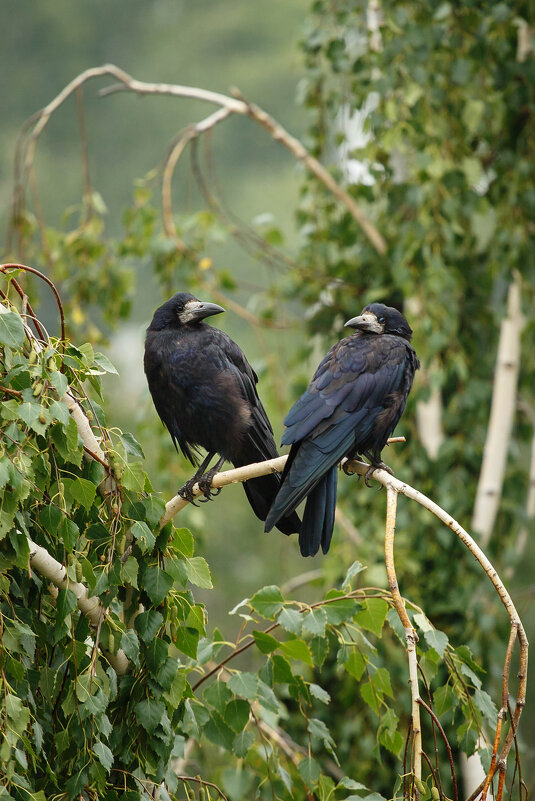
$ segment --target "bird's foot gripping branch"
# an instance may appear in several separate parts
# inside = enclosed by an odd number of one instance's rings
[[[487,558],[457,522],[424,495],[378,468],[372,478],[387,488],[386,560],[389,588],[363,586],[362,564],[353,563],[333,582],[305,573],[300,583],[314,582],[314,601],[295,598],[283,587],[265,586],[236,607],[227,633],[208,628],[208,607],[195,600],[196,587],[211,589],[211,572],[188,529],[173,526],[172,516],[187,504],[178,496],[165,505],[144,472],[142,451],[132,436],[108,430],[99,405],[100,373],[113,368],[89,346],[49,338],[29,306],[14,269],[9,274],[0,308],[2,454],[0,461],[0,553],[1,667],[0,678],[1,786],[11,797],[56,795],[142,798],[158,784],[161,794],[181,799],[200,785],[207,798],[231,798],[239,781],[253,789],[269,785],[283,801],[314,795],[338,800],[354,793],[378,795],[344,770],[347,754],[336,752],[341,728],[338,714],[326,715],[344,699],[343,724],[348,712],[375,732],[377,747],[393,768],[392,790],[407,797],[457,797],[455,753],[458,747],[470,751],[484,731],[491,732],[484,795],[494,775],[502,779],[526,694],[527,640],[508,593]],[[418,606],[400,594],[394,561],[396,502],[399,494],[433,513],[469,548],[491,581],[512,622],[498,712],[483,685],[484,677],[466,646],[450,643]],[[216,474],[214,488],[283,471],[287,456]],[[385,659],[384,642],[399,635],[406,644],[408,670]],[[519,681],[512,715],[506,718],[508,698],[514,691],[508,678],[516,640],[520,650]],[[369,466],[352,461],[345,468],[364,476]],[[255,658],[246,664],[239,657],[248,650]],[[196,768],[189,773],[186,764],[195,757]]]

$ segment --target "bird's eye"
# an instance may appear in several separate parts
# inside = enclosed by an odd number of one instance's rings
[[[384,316],[380,316],[378,319],[379,323],[383,324],[385,321],[385,320]]]

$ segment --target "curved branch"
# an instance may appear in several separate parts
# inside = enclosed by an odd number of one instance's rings
[[[115,77],[119,83],[101,90],[99,95],[106,96],[118,91],[129,91],[142,95],[164,95],[178,97],[186,97],[211,103],[220,107],[221,110],[198,125],[207,125],[206,130],[229,114],[239,114],[250,118],[266,130],[272,138],[290,151],[295,158],[303,163],[307,168],[339,201],[343,203],[364,232],[377,252],[383,255],[386,251],[386,242],[375,226],[368,220],[355,201],[335,180],[325,167],[305,149],[302,143],[282,127],[277,121],[261,108],[242,99],[194,87],[173,84],[141,82],[135,79],[123,70],[111,63],[100,67],[88,69],[74,79],[40,112],[36,123],[27,141],[25,155],[23,161],[23,170],[27,175],[34,161],[37,141],[55,110],[73,93],[89,80],[107,75]],[[22,180],[18,179],[17,186],[19,193]]]
[[[503,764],[511,748],[525,702],[527,686],[528,640],[521,620],[512,600],[499,575],[483,551],[463,527],[448,513],[424,494],[381,469],[376,469],[372,476],[377,482],[399,494],[399,492],[427,509],[456,534],[477,560],[487,575],[505,608],[510,620],[511,627],[517,629],[520,655],[519,662],[517,699],[509,730],[499,755],[496,765]],[[212,487],[217,488],[283,470],[287,456],[281,457],[219,473],[213,477]],[[178,495],[166,503],[166,510],[160,521],[161,526],[166,525],[188,502]],[[344,459],[345,470],[365,476],[369,468],[368,464],[355,460],[348,462]],[[202,494],[197,483],[193,489],[193,496]],[[474,799],[481,790],[481,786],[468,800]]]

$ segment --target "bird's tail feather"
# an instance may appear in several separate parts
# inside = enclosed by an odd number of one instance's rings
[[[323,553],[326,554],[330,545],[334,523],[337,483],[337,467],[335,464],[322,478],[309,494],[307,499],[299,536],[300,551],[303,556],[314,556],[321,546]]]
[[[243,487],[251,507],[256,515],[260,520],[265,521],[271,506],[280,487],[281,479],[279,474],[273,473],[267,475],[248,480],[243,483]],[[288,514],[284,514],[276,523],[276,527],[287,536],[300,531],[300,518],[292,509]],[[252,446],[243,452],[239,460],[234,460],[235,468],[257,462],[264,461],[268,458],[275,458],[259,451]]]

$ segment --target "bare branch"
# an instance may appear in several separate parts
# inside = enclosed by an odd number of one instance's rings
[[[95,78],[110,75],[116,78],[119,83],[101,90],[101,96],[106,96],[118,91],[129,91],[142,95],[162,95],[191,98],[211,103],[219,106],[220,110],[199,124],[199,129],[188,135],[183,145],[178,145],[177,159],[189,139],[198,136],[203,130],[207,130],[230,114],[239,114],[250,118],[266,130],[274,140],[283,145],[297,160],[301,161],[338,200],[343,203],[360,226],[378,253],[382,254],[386,253],[386,242],[375,226],[368,220],[355,201],[335,180],[325,167],[305,149],[302,143],[282,127],[277,121],[261,108],[240,98],[229,96],[195,87],[162,83],[149,83],[136,80],[123,70],[111,63],[103,66],[86,70],[70,82],[39,114],[33,129],[27,140],[24,158],[20,158],[23,173],[27,175],[34,161],[37,141],[54,112],[71,94],[75,92],[86,82]],[[20,196],[24,174],[16,181],[17,194]]]

